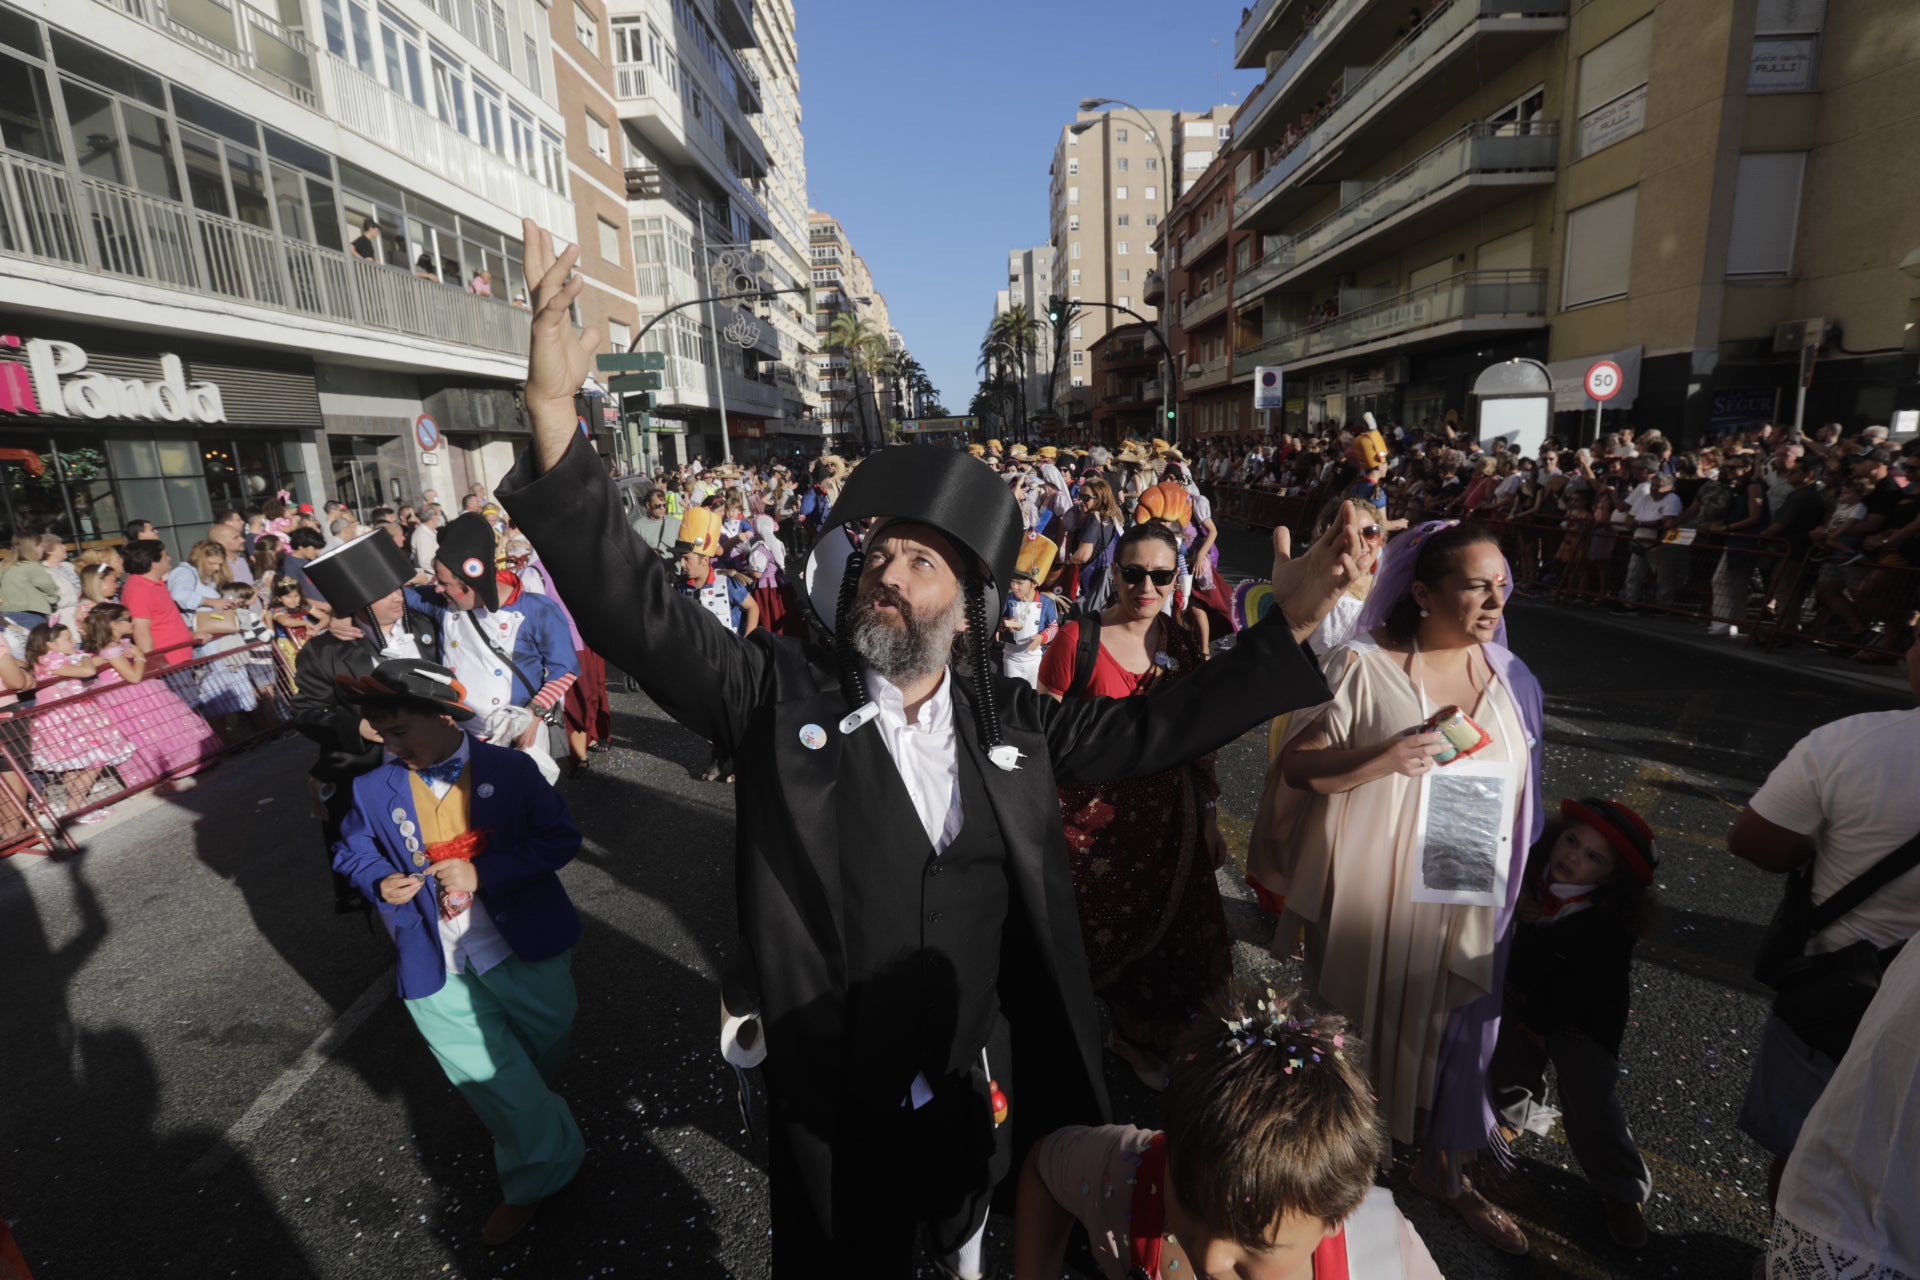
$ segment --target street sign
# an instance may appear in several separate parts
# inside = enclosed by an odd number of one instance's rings
[[[655,370],[615,374],[607,379],[608,390],[615,394],[630,392],[663,390],[664,374]]]
[[[1590,366],[1585,375],[1584,388],[1588,397],[1598,402],[1604,402],[1617,396],[1624,387],[1624,377],[1620,366],[1611,360],[1601,360]]]
[[[602,373],[612,373],[646,371],[663,371],[666,367],[666,352],[624,352],[598,355],[595,359],[595,370]]]
[[[422,450],[430,454],[439,447],[442,438],[436,422],[431,416],[423,414],[417,417],[414,426],[417,443]]]
[[[1285,409],[1283,370],[1279,367],[1256,367],[1254,390],[1254,408],[1259,409]]]

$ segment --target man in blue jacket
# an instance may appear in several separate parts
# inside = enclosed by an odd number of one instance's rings
[[[577,1002],[569,964],[582,924],[555,872],[575,857],[582,840],[563,802],[526,754],[477,740],[459,727],[476,715],[449,669],[417,658],[383,662],[368,676],[336,678],[343,698],[358,707],[386,750],[388,761],[353,781],[353,803],[334,848],[334,867],[374,904],[398,949],[398,992],[444,1072],[492,1132],[503,1199],[482,1229],[482,1242],[497,1246],[525,1227],[540,1202],[570,1183],[584,1158],[584,1140],[567,1104],[549,1087],[566,1055]]]

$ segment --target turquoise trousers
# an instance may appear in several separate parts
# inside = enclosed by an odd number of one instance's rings
[[[478,1114],[494,1138],[496,1167],[506,1203],[528,1205],[554,1194],[573,1179],[584,1157],[584,1140],[568,1105],[549,1087],[566,1056],[577,1005],[568,952],[535,964],[511,956],[484,973],[448,974],[445,986],[431,996],[403,1002],[448,1078]]]

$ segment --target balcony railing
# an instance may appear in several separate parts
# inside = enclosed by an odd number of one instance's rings
[[[760,226],[771,227],[771,222],[763,202],[736,173],[727,153],[724,137],[715,136],[713,125],[688,118],[678,93],[666,89],[646,63],[621,63],[614,66],[616,97],[623,101],[648,103],[684,146],[696,151],[706,160],[712,173],[728,190],[731,197],[745,208]],[[736,129],[751,132],[743,122]]]
[[[1227,381],[1232,364],[1232,358],[1228,355],[1224,354],[1201,363],[1198,373],[1189,373],[1182,385],[1189,390],[1198,390],[1207,389]]]
[[[455,130],[333,54],[325,53],[316,58],[327,114],[347,128],[390,149],[466,190],[511,212],[532,217],[547,227],[570,228],[575,224],[571,202],[501,156]]]
[[[335,322],[356,329],[390,332],[523,358],[528,348],[529,313],[377,262],[281,237],[270,230],[90,179],[76,179],[63,168],[15,156],[0,156],[0,255],[77,268],[177,291]]]
[[[1249,101],[1237,115],[1236,137],[1249,137],[1256,131],[1263,116],[1282,96],[1335,30],[1370,0],[1333,0],[1315,18],[1277,60],[1268,60],[1273,69]]]
[[[1183,267],[1220,241],[1231,227],[1231,217],[1224,211],[1182,244],[1179,253],[1179,264]]]
[[[1235,39],[1235,51],[1236,63],[1244,59],[1255,36],[1262,28],[1270,14],[1288,0],[1256,0],[1237,29]]]
[[[1297,173],[1311,156],[1324,154],[1381,101],[1418,78],[1419,68],[1481,19],[1566,17],[1569,0],[1449,0],[1445,8],[1436,12],[1351,83],[1342,83],[1337,99],[1321,113],[1312,126],[1235,202],[1235,220],[1242,220]],[[1278,74],[1269,80],[1270,89],[1285,83]],[[1334,16],[1330,13],[1321,19],[1323,24]]]
[[[1224,312],[1228,303],[1230,290],[1224,285],[1201,297],[1188,300],[1181,305],[1179,322],[1183,327],[1190,328],[1206,321]]]
[[[1369,187],[1355,199],[1307,229],[1271,247],[1261,266],[1274,266],[1276,275],[1294,269],[1364,234],[1469,174],[1554,172],[1558,153],[1557,121],[1532,121],[1525,125],[1499,125],[1475,122],[1401,169]]]
[[[1256,348],[1235,352],[1233,367],[1236,376],[1250,373],[1256,366],[1289,364],[1460,320],[1498,318],[1537,318],[1545,315],[1545,272],[1540,270],[1494,270],[1467,272],[1275,338]]]
[[[136,18],[180,42],[309,107],[318,107],[314,71],[315,51],[304,37],[242,0],[229,5],[219,0],[98,0],[102,4]]]

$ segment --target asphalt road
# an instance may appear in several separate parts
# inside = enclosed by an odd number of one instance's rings
[[[731,944],[731,788],[696,781],[707,750],[637,695],[615,694],[618,749],[564,791],[589,842],[564,878],[588,925],[574,964],[582,1004],[565,1084],[590,1146],[583,1176],[508,1248],[485,1250],[476,1232],[497,1197],[485,1133],[445,1082],[391,991],[390,945],[356,917],[334,918],[316,827],[306,816],[304,743],[287,740],[231,759],[191,790],[89,831],[83,857],[0,859],[0,1204],[39,1280],[164,1276],[278,1278],[764,1276],[768,1250],[764,1150],[747,1142],[714,1041],[716,968]],[[1722,837],[1737,807],[1801,733],[1843,715],[1907,704],[1890,693],[1841,686],[1637,633],[1596,613],[1516,607],[1511,639],[1548,691],[1547,794],[1614,794],[1648,814],[1663,843],[1663,926],[1641,949],[1621,1091],[1654,1175],[1653,1245],[1636,1257],[1607,1244],[1597,1206],[1562,1145],[1532,1138],[1498,1197],[1527,1224],[1535,1251],[1518,1261],[1497,1256],[1394,1176],[1403,1203],[1450,1277],[1670,1275],[1744,1277],[1764,1236],[1764,1157],[1734,1125],[1765,1003],[1745,971],[1778,884],[1726,855]],[[1223,808],[1230,841],[1242,849],[1264,765],[1257,734],[1222,752]],[[1223,874],[1243,972],[1285,975],[1263,950],[1269,928],[1228,871]],[[1127,1072],[1109,1071],[1119,1117],[1151,1124],[1155,1101]],[[1258,542],[1231,536],[1230,560],[1254,566]]]

